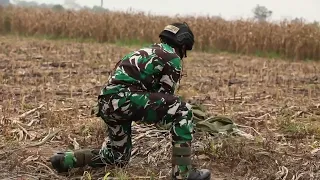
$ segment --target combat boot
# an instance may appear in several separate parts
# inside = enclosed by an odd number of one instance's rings
[[[71,151],[63,152],[59,152],[54,155],[50,158],[51,163],[54,169],[56,169],[58,173],[67,172],[68,172],[69,169],[74,168],[83,167],[87,165],[91,166],[92,167],[102,167],[106,165],[101,161],[99,154],[99,150],[96,150],[84,149],[82,150]]]
[[[211,178],[211,174],[209,170],[208,169],[204,169],[196,170],[198,169],[194,169],[190,171],[187,180],[210,180]]]
[[[196,170],[198,169],[192,169],[191,160],[191,147],[179,147],[173,146],[172,153],[172,179],[175,180],[202,180],[210,180],[211,176],[210,170],[205,169]]]

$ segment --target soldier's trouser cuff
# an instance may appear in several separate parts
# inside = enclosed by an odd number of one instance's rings
[[[172,178],[175,179],[186,179],[189,175],[191,168],[191,147],[177,147],[173,146],[172,153]]]
[[[174,147],[173,145],[172,156],[172,164],[175,165],[187,165],[185,166],[191,165],[191,147]]]
[[[83,167],[87,165],[93,167],[101,167],[105,166],[103,162],[102,162],[100,158],[99,151],[98,149],[80,149],[82,150],[77,150],[73,152],[73,155],[75,159],[74,166],[74,168],[81,167]]]

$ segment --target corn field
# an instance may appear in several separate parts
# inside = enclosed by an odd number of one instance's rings
[[[46,35],[54,37],[94,39],[99,42],[107,42],[112,43],[122,41],[129,41],[134,40],[142,42],[157,42],[159,33],[166,24],[176,21],[185,21],[190,25],[196,36],[196,40],[195,49],[203,51],[224,51],[243,54],[270,53],[276,54],[284,58],[295,59],[320,59],[320,27],[314,24],[308,24],[296,22],[283,21],[279,23],[266,23],[256,22],[252,20],[243,20],[227,21],[222,19],[205,17],[171,17],[146,15],[142,13],[117,12],[95,13],[87,11],[65,11],[59,12],[48,9],[40,9],[11,7],[3,8],[0,8],[0,33],[8,33],[19,34],[28,36],[35,35]]]

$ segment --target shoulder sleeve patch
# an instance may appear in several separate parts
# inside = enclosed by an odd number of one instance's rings
[[[179,31],[179,28],[175,26],[171,25],[168,25],[163,29],[166,30],[175,34]]]

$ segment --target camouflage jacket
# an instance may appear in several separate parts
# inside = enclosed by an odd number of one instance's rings
[[[142,92],[161,92],[167,94],[174,94],[175,91],[179,83],[181,77],[181,73],[182,65],[181,59],[176,53],[174,49],[168,45],[163,43],[158,43],[160,44],[155,44],[130,53],[123,57],[119,62],[116,68],[109,78],[108,82],[101,91],[100,95],[104,95],[108,94],[117,93],[121,91]]]

